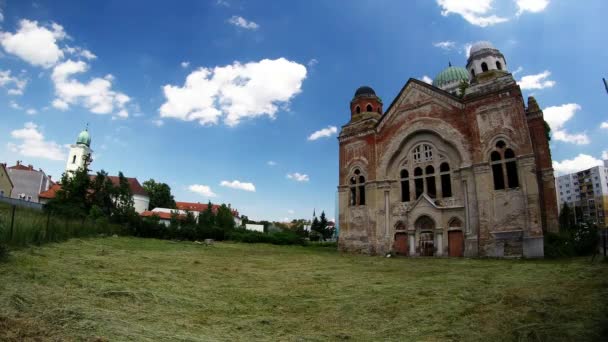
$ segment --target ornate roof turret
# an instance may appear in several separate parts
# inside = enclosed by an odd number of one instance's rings
[[[448,67],[439,73],[434,79],[432,85],[446,91],[451,92],[456,91],[459,87],[462,81],[468,82],[469,78],[467,70],[463,67],[451,66],[451,62]]]
[[[90,134],[88,130],[88,125],[86,129],[85,127],[85,130],[81,131],[79,135],[78,136],[76,144],[80,144],[85,145],[88,147],[90,147],[91,142],[91,138]]]

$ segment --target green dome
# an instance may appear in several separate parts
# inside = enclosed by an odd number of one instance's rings
[[[435,78],[432,82],[433,86],[441,88],[443,86],[451,83],[455,81],[459,83],[464,80],[464,81],[468,81],[469,77],[468,73],[466,69],[462,67],[449,66],[449,67],[440,72]]]
[[[88,131],[89,130],[85,130],[79,133],[76,144],[83,144],[89,147],[90,147],[91,139],[90,135]]]

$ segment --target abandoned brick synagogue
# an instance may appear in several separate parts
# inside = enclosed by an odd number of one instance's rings
[[[534,98],[530,96],[525,104],[520,88],[509,71],[505,56],[489,42],[478,42],[472,46],[465,67],[451,65],[434,78],[432,85],[415,79],[409,79],[394,100],[387,107],[371,87],[364,86],[357,89],[350,104],[350,119],[339,134],[339,246],[340,250],[372,254],[384,254],[393,251],[400,255],[421,256],[543,257],[543,232],[558,231],[558,212],[552,162],[543,114]]]

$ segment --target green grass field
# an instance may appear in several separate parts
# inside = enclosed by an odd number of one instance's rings
[[[210,246],[135,238],[100,238],[96,239],[74,239],[67,242],[13,252],[8,262],[0,263],[0,340],[71,341],[233,341],[237,340],[302,341],[350,340],[357,341],[429,341],[464,340],[599,341],[608,339],[608,264],[581,259],[562,261],[379,258],[341,254],[326,248],[298,247],[220,243]]]

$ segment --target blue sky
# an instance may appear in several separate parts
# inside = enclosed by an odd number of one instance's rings
[[[432,79],[449,63],[464,66],[469,44],[488,39],[506,56],[507,66],[524,90],[524,96],[535,95],[553,129],[552,150],[556,171],[567,172],[599,163],[608,146],[608,114],[605,110],[608,98],[600,78],[608,76],[604,23],[608,2],[591,0],[585,2],[548,0],[330,1],[243,1],[229,0],[189,1],[6,1],[0,1],[0,161],[12,164],[18,159],[47,171],[57,179],[64,170],[67,145],[73,143],[78,133],[89,122],[95,159],[92,168],[116,174],[119,170],[142,181],[150,178],[169,183],[178,201],[225,202],[256,219],[283,220],[310,216],[314,208],[333,218],[338,172],[338,144],[335,133],[349,120],[349,102],[358,85],[371,85],[388,105],[409,78]]]

